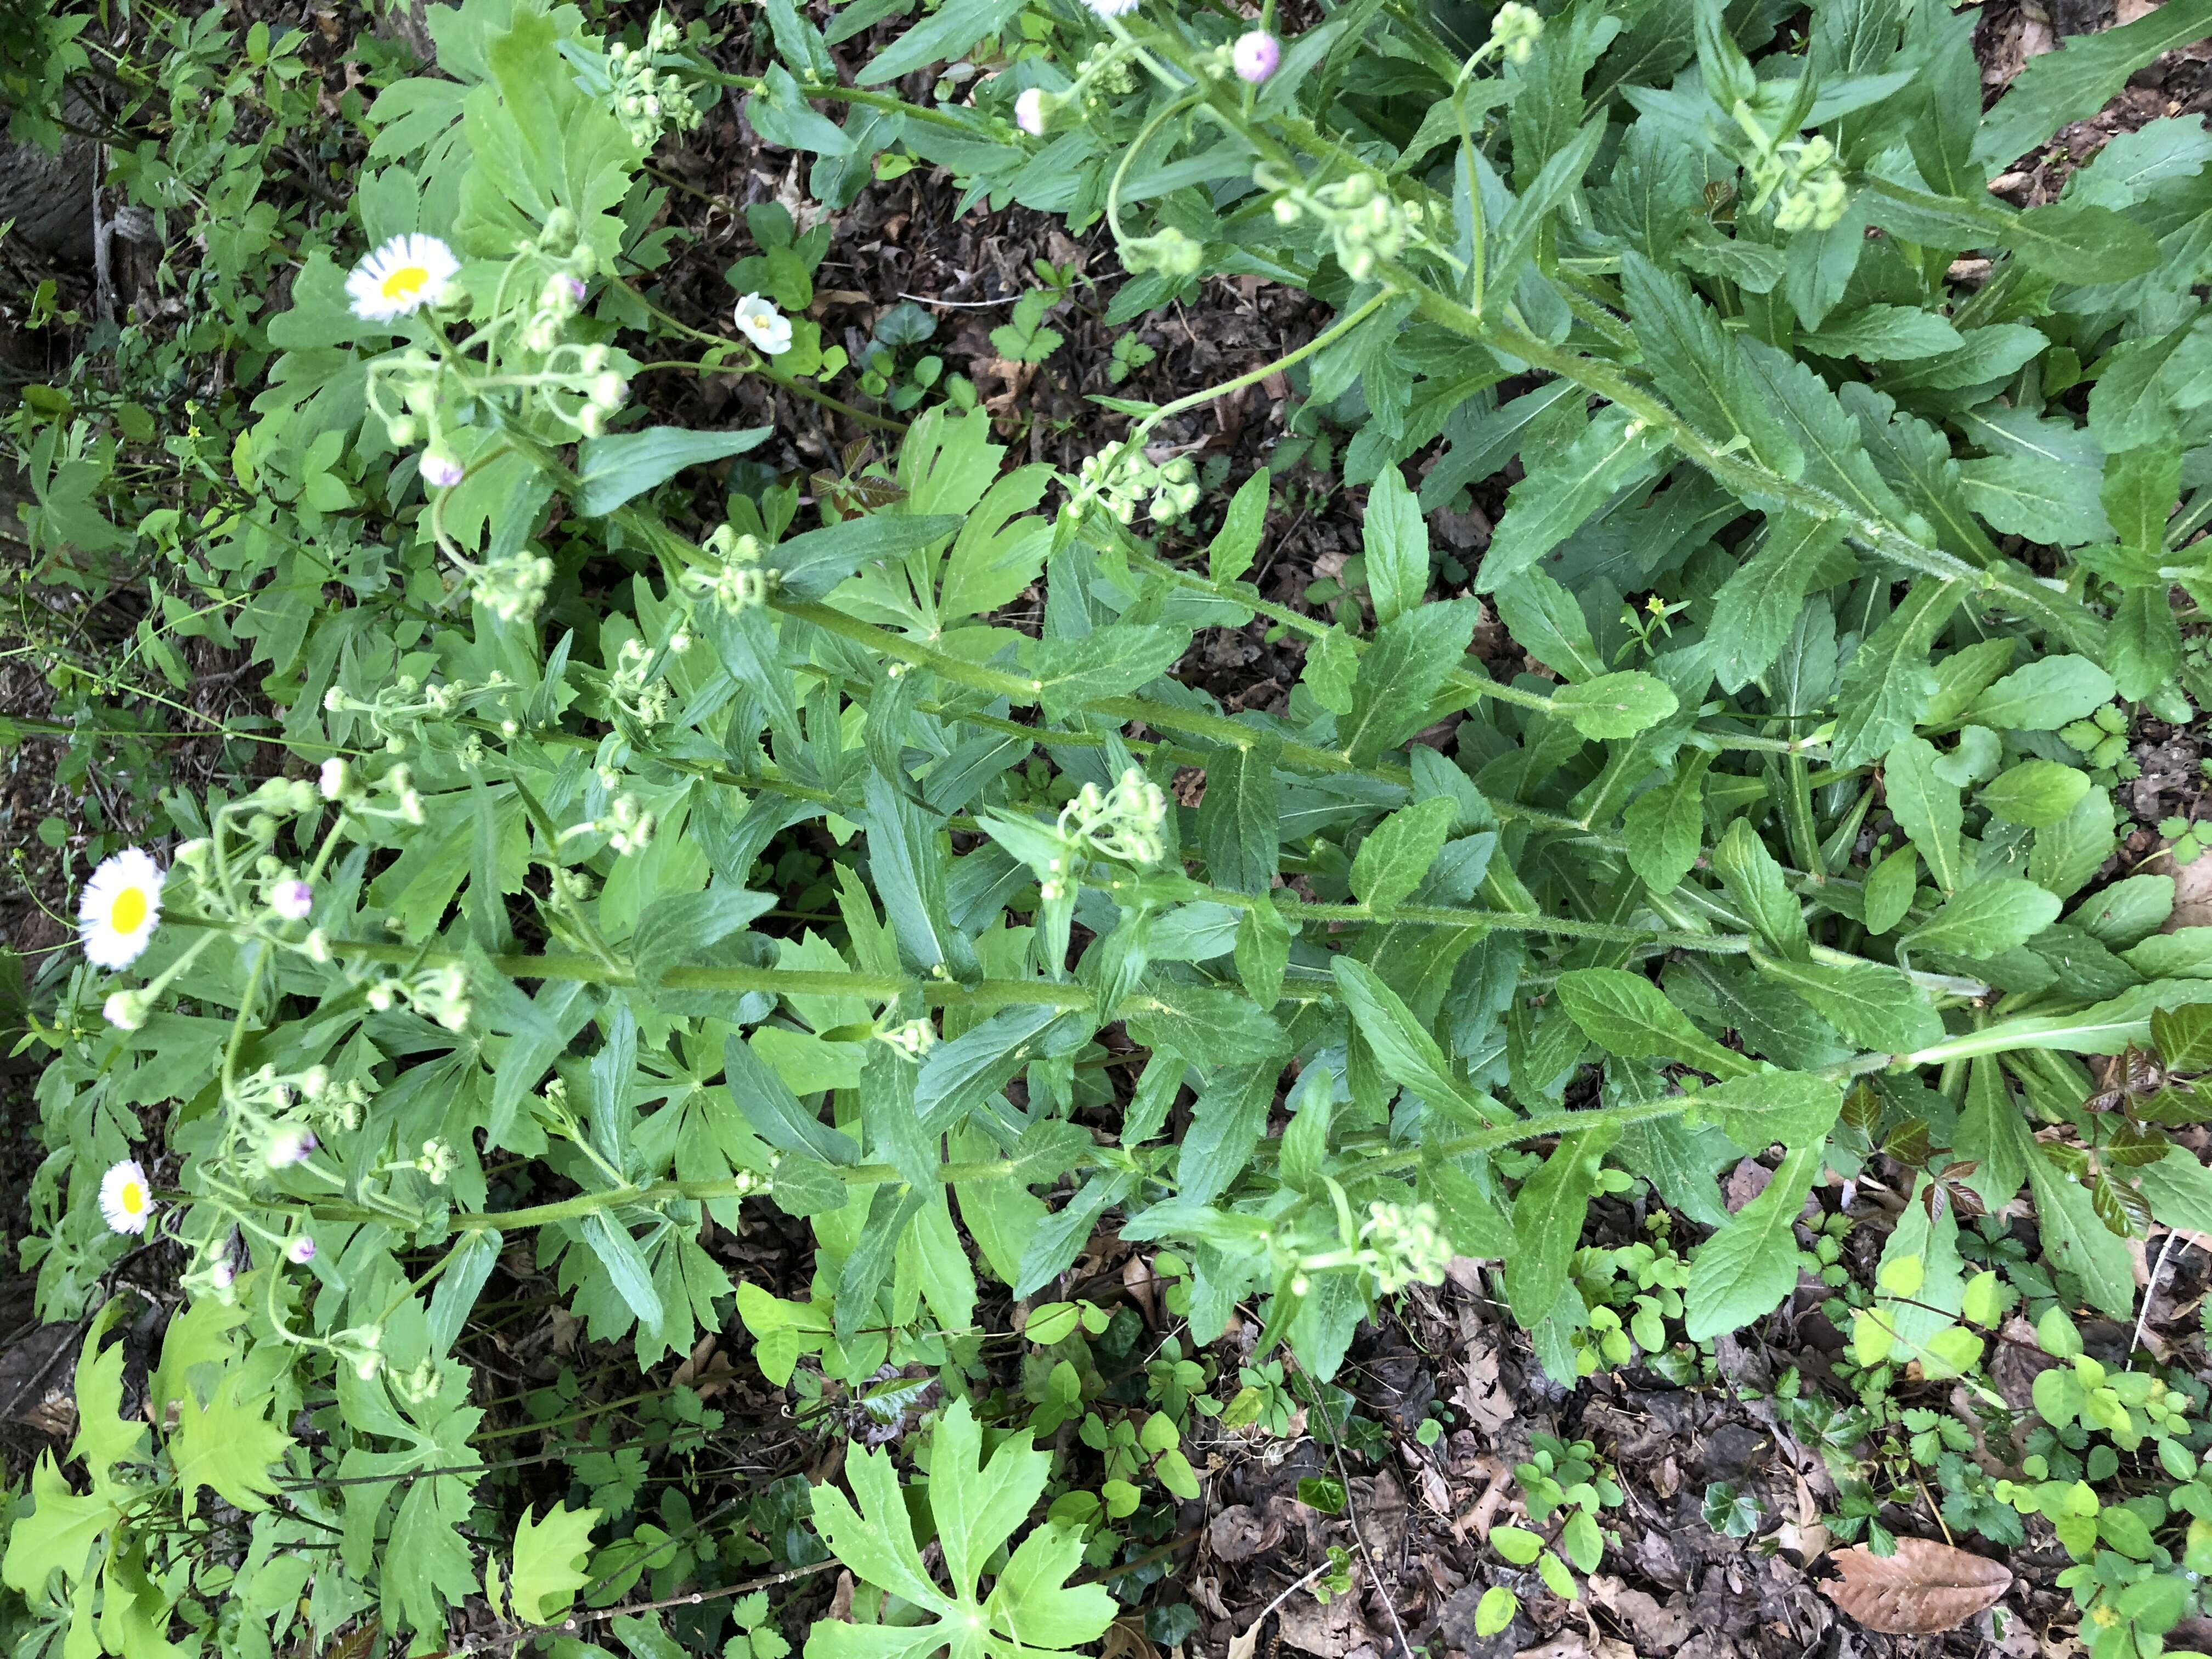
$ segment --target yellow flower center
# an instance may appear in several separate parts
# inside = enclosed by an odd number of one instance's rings
[[[127,1181],[122,1184],[118,1196],[120,1206],[125,1213],[134,1217],[144,1212],[148,1207],[148,1191],[144,1185],[136,1181]]]
[[[130,886],[118,895],[111,908],[109,922],[117,932],[123,933],[135,933],[145,924],[150,911],[149,901],[143,889]]]
[[[383,297],[388,301],[418,297],[428,285],[431,273],[422,265],[408,265],[394,270],[383,280],[380,290]]]

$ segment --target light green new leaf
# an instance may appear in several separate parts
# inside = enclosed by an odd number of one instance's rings
[[[1947,894],[1955,891],[1962,877],[1961,836],[1964,817],[1960,789],[1937,775],[1938,750],[1924,738],[1908,736],[1892,747],[1885,761],[1883,775],[1887,802],[1892,812],[1924,860],[1937,886]]]
[[[1522,480],[1513,486],[1478,574],[1477,592],[1488,592],[1535,563],[1578,528],[1618,491],[1651,477],[1666,449],[1664,436],[1617,406],[1609,406],[1595,416],[1563,453],[1536,456]]]
[[[1943,1032],[1942,1020],[1923,994],[1901,973],[1872,962],[1841,964],[1773,959],[1753,952],[1753,963],[1760,972],[1795,990],[1849,1040],[1871,1051],[1905,1054],[1941,1041]]]
[[[40,1596],[56,1571],[72,1583],[83,1577],[88,1559],[100,1537],[122,1517],[122,1507],[109,1496],[75,1493],[49,1451],[42,1452],[30,1482],[35,1512],[14,1516],[4,1559],[0,1558],[0,1582],[29,1597]]]
[[[1427,588],[1430,571],[1427,530],[1417,500],[1395,465],[1384,468],[1370,491],[1361,539],[1370,593],[1378,627],[1419,605]]]
[[[1633,800],[1624,816],[1627,859],[1632,871],[1654,895],[1670,894],[1694,866],[1702,844],[1704,823],[1704,780],[1713,757],[1708,750],[1689,750],[1678,757],[1674,776]]]
[[[1978,801],[1998,819],[2030,827],[2047,826],[2066,819],[2093,785],[2087,773],[2058,763],[2039,759],[2022,762],[1998,775],[1979,793]]]
[[[1922,578],[1884,623],[1859,647],[1844,672],[1831,750],[1831,764],[1844,769],[1870,762],[1911,732],[1936,689],[1936,678],[1928,660],[1933,642],[1962,598],[1962,582]]]
[[[246,1376],[235,1370],[222,1379],[204,1407],[187,1389],[168,1446],[185,1516],[194,1513],[198,1491],[205,1486],[240,1510],[255,1511],[269,1507],[263,1495],[278,1489],[269,1474],[270,1466],[280,1461],[293,1443],[290,1435],[268,1418],[271,1401],[267,1396],[248,1403],[236,1397]]]
[[[1544,1165],[1524,1182],[1513,1204],[1512,1218],[1516,1249],[1506,1266],[1508,1302],[1518,1324],[1532,1330],[1551,1310],[1568,1286],[1571,1261],[1579,1244],[1589,1200],[1595,1193],[1603,1155],[1618,1137],[1618,1129],[1610,1124],[1600,1124],[1563,1136]]]
[[[1339,955],[1331,963],[1345,1006],[1389,1079],[1470,1126],[1489,1122],[1502,1115],[1497,1103],[1458,1082],[1442,1048],[1398,996],[1371,968],[1348,956]]]
[[[1554,712],[1565,716],[1583,737],[1596,741],[1631,737],[1660,723],[1675,713],[1680,705],[1676,693],[1656,675],[1633,670],[1607,674],[1576,685],[1563,685],[1551,696]]]
[[[1990,684],[1969,706],[1966,717],[1977,723],[2002,730],[2053,731],[2087,716],[2115,696],[2112,677],[2085,657],[2062,654],[2039,658]]]
[[[1704,1035],[1647,977],[1626,970],[1603,968],[1572,969],[1559,975],[1556,987],[1563,1009],[1585,1035],[1612,1054],[1630,1059],[1657,1057],[1680,1060],[1723,1079],[1747,1075],[1758,1070],[1757,1064]]]
[[[2045,888],[2019,877],[1986,878],[1964,888],[1925,923],[1899,939],[1899,951],[1932,951],[1962,956],[1995,956],[2026,942],[2057,919],[2062,902]]]
[[[1686,1104],[1746,1151],[1753,1154],[1777,1142],[1793,1148],[1819,1148],[1838,1119],[1844,1096],[1840,1086],[1830,1079],[1797,1072],[1760,1071],[1752,1075],[1738,1076],[1686,1097]]]
[[[591,1552],[591,1534],[602,1512],[594,1507],[572,1510],[560,1504],[550,1509],[543,1522],[536,1521],[534,1505],[526,1509],[516,1525],[510,1592],[515,1618],[538,1626],[554,1623],[563,1615],[578,1592],[592,1581],[586,1565]]]
[[[1231,498],[1222,524],[1208,549],[1209,575],[1215,583],[1226,584],[1241,580],[1254,562],[1265,527],[1271,483],[1269,471],[1263,466],[1249,477]]]
[[[586,517],[602,516],[671,478],[685,467],[708,464],[746,453],[774,435],[773,427],[725,431],[696,431],[672,427],[653,427],[637,431],[585,440],[580,447],[578,469],[580,487],[575,501],[576,510]]]
[[[1379,910],[1387,910],[1402,902],[1418,888],[1438,855],[1456,819],[1456,803],[1449,797],[1437,796],[1402,809],[1384,818],[1362,842],[1350,871],[1350,886],[1359,902]]]
[[[1754,555],[1731,574],[1715,596],[1707,635],[1709,659],[1722,688],[1733,694],[1771,665],[1788,640],[1813,579],[1837,557],[1847,527],[1842,518],[1818,519],[1792,508],[1773,520],[1767,536]]]
[[[1783,870],[1747,819],[1738,818],[1711,851],[1711,863],[1727,885],[1736,905],[1769,949],[1786,957],[1802,959],[1809,956],[1810,941],[1800,901],[1790,888]]]
[[[1698,1249],[1692,1263],[1686,1293],[1686,1334],[1692,1341],[1703,1341],[1745,1327],[1772,1311],[1796,1285],[1801,1259],[1793,1229],[1821,1165],[1821,1152],[1811,1146],[1787,1152],[1763,1190]]]

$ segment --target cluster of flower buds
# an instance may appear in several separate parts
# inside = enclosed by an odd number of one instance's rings
[[[1123,239],[1118,246],[1125,268],[1133,275],[1154,270],[1170,278],[1181,279],[1198,275],[1205,264],[1204,246],[1173,225],[1165,226],[1152,236]]]
[[[459,1167],[458,1156],[451,1145],[441,1138],[434,1137],[422,1141],[419,1156],[399,1167],[412,1169],[423,1174],[433,1187],[443,1187]]]
[[[1517,0],[1507,0],[1492,19],[1490,46],[1508,61],[1517,65],[1527,64],[1544,31],[1544,19],[1534,8]]]
[[[610,848],[619,857],[644,851],[650,844],[655,826],[654,814],[643,809],[635,796],[622,793],[611,801],[607,816],[572,825],[561,832],[561,842],[591,835],[606,835]]]
[[[708,599],[726,614],[734,615],[765,605],[777,573],[762,565],[763,549],[757,537],[738,533],[726,523],[715,528],[704,544],[705,550],[722,561],[720,568],[693,568],[683,573],[682,584],[695,594]]]
[[[616,113],[634,143],[647,147],[665,130],[688,131],[698,127],[703,118],[684,81],[672,73],[660,73],[656,67],[662,55],[673,52],[682,39],[677,26],[664,15],[657,15],[648,28],[643,47],[635,50],[618,41],[606,48]]]
[[[1414,1282],[1441,1285],[1454,1251],[1449,1240],[1441,1231],[1437,1210],[1428,1203],[1409,1206],[1378,1201],[1370,1206],[1370,1218],[1360,1231],[1367,1266],[1376,1279],[1378,1289],[1385,1295],[1394,1294]]]
[[[457,1034],[466,1028],[471,1013],[465,970],[456,963],[421,972],[378,982],[369,987],[365,996],[371,1008],[379,1012],[388,1012],[404,1000],[413,1012]]]
[[[445,680],[426,684],[411,674],[401,674],[366,700],[334,686],[326,690],[322,702],[325,713],[357,715],[380,738],[386,752],[400,756],[418,744],[448,750],[459,748],[465,738],[455,724],[456,716],[480,713],[486,704],[502,705],[517,686],[505,673],[495,670],[482,682]],[[338,761],[325,764],[325,799],[343,799],[349,807],[364,806],[366,799],[352,790],[349,769],[335,775],[338,793],[330,793],[332,764],[345,766]],[[385,783],[404,798],[410,793],[402,768],[386,774]],[[402,799],[402,812],[410,823],[421,823],[419,800],[410,812]]]
[[[1381,263],[1396,259],[1407,247],[1422,238],[1425,216],[1419,204],[1401,203],[1375,174],[1358,173],[1310,191],[1297,182],[1279,180],[1272,167],[1263,167],[1255,177],[1262,187],[1279,190],[1272,209],[1279,222],[1288,225],[1312,216],[1329,231],[1338,262],[1353,282],[1370,280]]]
[[[909,1060],[919,1061],[939,1041],[936,1029],[927,1018],[918,1018],[890,1028],[876,1030],[876,1039],[885,1043]]]
[[[1784,233],[1830,228],[1841,221],[1850,195],[1832,143],[1825,137],[1777,138],[1766,130],[1747,102],[1739,101],[1733,111],[1738,124],[1751,141],[1749,150],[1740,158],[1756,192],[1750,208],[1756,212],[1771,198],[1776,202],[1775,227]]]
[[[1187,457],[1176,457],[1157,465],[1129,445],[1085,458],[1079,466],[1079,483],[1070,507],[1079,514],[1094,500],[1121,525],[1132,525],[1139,507],[1146,507],[1155,523],[1171,524],[1195,509],[1202,493],[1194,463]]]
[[[340,1330],[329,1338],[326,1345],[339,1362],[350,1367],[358,1379],[364,1382],[373,1381],[383,1366],[380,1329],[374,1326],[360,1326]]]
[[[555,568],[550,557],[520,550],[474,567],[470,579],[471,599],[505,623],[531,621],[543,606],[554,578]]]
[[[1154,865],[1167,856],[1163,830],[1167,811],[1166,794],[1136,767],[1127,768],[1110,790],[1101,791],[1096,783],[1086,783],[1062,810],[1058,821],[1059,832],[1072,850],[1086,851],[1125,863]]]

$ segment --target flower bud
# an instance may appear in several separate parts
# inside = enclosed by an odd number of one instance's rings
[[[315,1259],[316,1247],[313,1238],[306,1235],[301,1235],[291,1241],[286,1249],[286,1258],[295,1265],[305,1265]]]
[[[449,489],[459,485],[465,476],[465,471],[459,460],[441,447],[434,447],[424,453],[421,465],[422,476],[428,485],[441,489]]]
[[[268,896],[270,908],[282,918],[287,921],[304,920],[311,914],[313,903],[313,890],[310,884],[303,880],[294,878],[277,883]]]
[[[1249,83],[1257,85],[1270,78],[1280,64],[1281,47],[1275,37],[1263,30],[1252,30],[1238,38],[1232,49],[1232,64],[1237,77]]]
[[[1022,91],[1016,99],[1014,108],[1014,122],[1021,131],[1034,137],[1043,136],[1059,100],[1042,88],[1032,88]]]
[[[103,1003],[103,1015],[108,1024],[123,1031],[136,1031],[143,1027],[150,1012],[152,1000],[148,992],[141,988],[131,988],[111,994]]]

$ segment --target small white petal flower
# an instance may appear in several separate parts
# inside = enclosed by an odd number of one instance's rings
[[[81,937],[88,959],[98,966],[112,969],[127,967],[143,953],[160,916],[164,872],[150,854],[133,847],[112,855],[100,865],[86,884],[80,903]]]
[[[1021,131],[1034,137],[1042,136],[1046,129],[1048,112],[1043,92],[1040,88],[1032,88],[1022,91],[1016,99],[1014,108],[1014,122]]]
[[[355,313],[367,321],[383,321],[413,313],[433,302],[459,270],[459,263],[443,240],[422,234],[411,234],[392,239],[365,258],[347,277],[346,287]]]
[[[792,323],[780,313],[773,304],[757,294],[746,294],[736,306],[734,319],[737,325],[756,348],[769,356],[778,356],[791,349],[793,333]]]
[[[100,1209],[109,1228],[117,1233],[144,1234],[155,1208],[143,1170],[136,1160],[125,1159],[114,1164],[103,1176],[99,1197]]]
[[[278,882],[270,893],[270,906],[282,918],[288,921],[305,920],[313,910],[313,890],[310,884],[303,880],[294,878]]]

